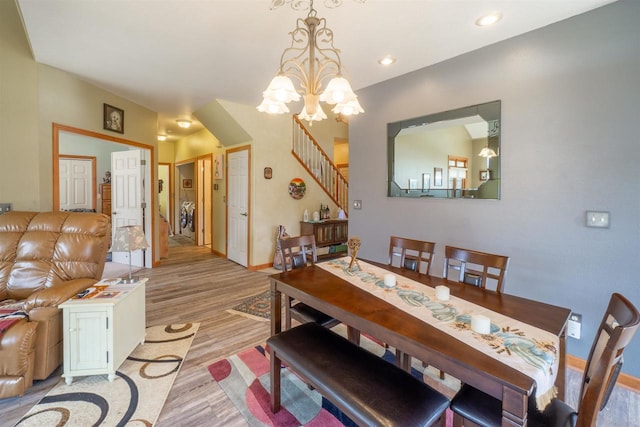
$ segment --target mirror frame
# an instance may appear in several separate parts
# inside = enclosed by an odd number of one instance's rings
[[[501,167],[500,163],[501,127],[501,100],[489,102],[403,120],[387,124],[388,185],[387,192],[387,197],[430,198],[501,199]],[[488,122],[492,122],[496,125],[488,132],[487,141],[487,146],[491,148],[497,153],[496,157],[489,158],[486,178],[477,188],[465,189],[450,189],[446,183],[442,188],[430,188],[425,190],[422,185],[416,189],[402,188],[396,183],[395,146],[395,138],[402,130],[418,126],[475,116],[478,115]],[[443,184],[450,181],[443,177]],[[432,164],[427,168],[432,169]]]

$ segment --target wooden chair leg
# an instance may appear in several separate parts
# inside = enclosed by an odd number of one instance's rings
[[[291,309],[290,311],[293,298],[286,296],[285,307],[285,325],[284,330],[289,330],[291,327]]]

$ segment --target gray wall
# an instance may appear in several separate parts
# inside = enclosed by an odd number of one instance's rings
[[[350,234],[362,237],[361,257],[386,262],[390,234],[437,242],[435,275],[441,275],[444,246],[448,244],[511,256],[505,292],[566,307],[584,315],[582,340],[568,339],[568,353],[586,358],[598,324],[612,292],[621,292],[640,308],[640,232],[640,25],[640,1],[622,1],[544,28],[359,91],[360,100],[366,112],[350,121],[350,200],[362,200],[363,210],[350,209]],[[502,103],[502,200],[454,200],[386,198],[386,123],[500,99]],[[628,346],[623,371],[640,378],[640,335]],[[611,211],[610,229],[585,228],[585,210]]]

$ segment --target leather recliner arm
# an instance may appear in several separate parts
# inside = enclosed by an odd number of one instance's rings
[[[95,279],[85,278],[80,279],[76,279],[51,287],[42,289],[33,293],[26,298],[23,308],[28,315],[31,310],[48,307],[57,308],[57,306],[85,289],[93,285],[97,282]]]

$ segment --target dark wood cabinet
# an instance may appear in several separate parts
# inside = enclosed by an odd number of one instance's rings
[[[111,183],[104,183],[100,185],[100,191],[102,203],[101,208],[102,213],[111,217],[112,208],[111,189]]]
[[[315,235],[317,249],[329,247],[329,253],[323,253],[319,250],[318,258],[346,256],[348,251],[346,244],[348,240],[348,220],[325,220],[320,222],[300,222],[300,235]]]

